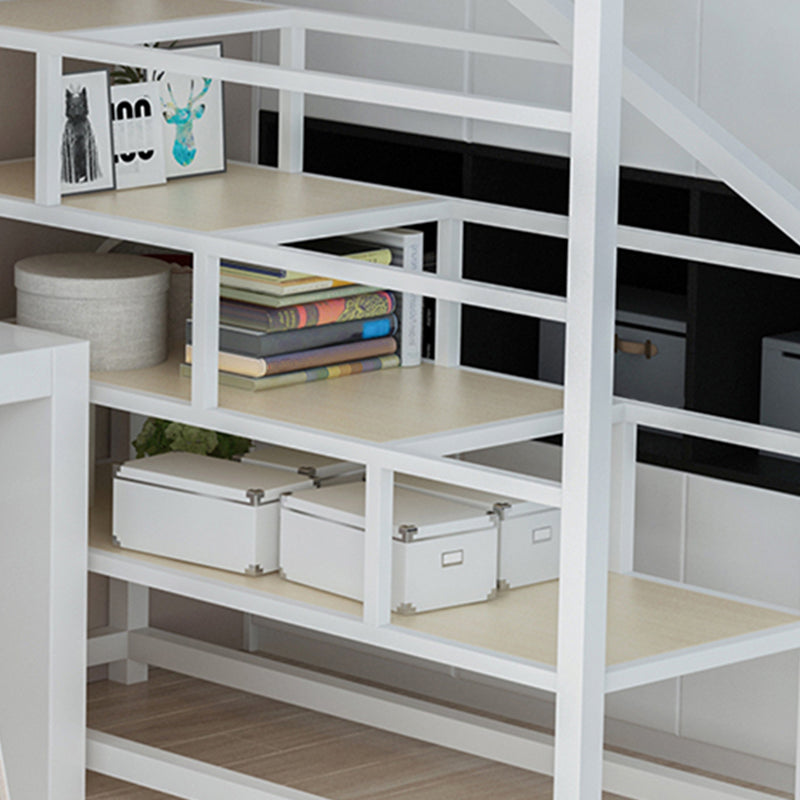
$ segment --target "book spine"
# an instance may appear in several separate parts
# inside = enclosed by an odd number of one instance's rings
[[[220,298],[227,300],[232,300],[257,306],[264,306],[272,308],[281,308],[294,305],[316,302],[342,297],[373,293],[381,289],[357,284],[346,284],[336,287],[305,292],[292,296],[271,295],[262,292],[225,286],[220,286]]]
[[[352,237],[371,243],[381,243],[389,247],[392,253],[391,265],[413,272],[422,272],[424,260],[424,240],[422,232],[403,228],[372,231],[356,235]],[[423,296],[415,294],[403,293],[398,297],[398,314],[400,322],[399,332],[400,340],[400,355],[402,366],[416,366],[421,363],[422,353]]]
[[[221,370],[251,377],[258,377],[302,370],[342,362],[392,354],[397,350],[397,341],[392,337],[384,337],[379,339],[373,339],[312,349],[293,353],[276,355],[268,358],[261,358],[225,352],[219,352],[218,368]],[[192,364],[192,345],[185,345],[185,361]]]
[[[396,367],[400,365],[399,355],[394,354],[344,363],[331,365],[261,378],[250,378],[226,372],[219,372],[219,384],[252,391],[258,391],[296,384],[341,377]],[[191,365],[183,363],[180,367],[180,374],[184,377],[191,377]]]
[[[239,321],[257,323],[262,331],[285,331],[356,319],[372,318],[387,315],[395,310],[395,298],[391,293],[383,291],[279,308],[262,307],[222,300],[220,306],[220,315],[235,324]]]
[[[243,289],[250,291],[276,296],[293,295],[330,288],[333,286],[333,280],[325,278],[306,279],[288,282],[276,282],[243,276],[222,273],[220,277],[220,286]]]
[[[393,314],[370,319],[356,320],[275,333],[266,333],[251,329],[226,326],[220,326],[219,350],[250,356],[264,357],[310,349],[317,347],[378,338],[394,335],[398,329],[397,317]],[[186,320],[186,343],[192,344],[192,320]]]

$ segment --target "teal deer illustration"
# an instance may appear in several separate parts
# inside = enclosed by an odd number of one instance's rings
[[[193,122],[200,119],[205,111],[205,104],[195,105],[207,93],[212,82],[212,78],[203,78],[204,86],[198,95],[194,96],[194,79],[190,84],[188,102],[183,106],[179,106],[174,97],[171,85],[167,83],[167,90],[171,101],[167,103],[161,98],[164,118],[167,123],[176,126],[175,139],[172,150],[173,158],[182,166],[188,166],[194,160],[197,150],[193,130]]]

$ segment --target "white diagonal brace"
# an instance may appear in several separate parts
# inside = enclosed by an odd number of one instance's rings
[[[623,55],[623,97],[682,147],[792,238],[800,243],[800,190],[784,178],[738,140],[655,70],[625,48]],[[527,16],[566,49],[571,51],[573,3],[568,0],[508,0],[511,4]]]

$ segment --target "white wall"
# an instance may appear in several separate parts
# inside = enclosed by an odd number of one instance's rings
[[[626,3],[626,44],[785,176],[800,186],[800,157],[797,145],[800,123],[797,103],[792,102],[800,60],[795,33],[800,27],[800,5],[792,0],[779,0],[765,5],[752,0],[632,0]],[[406,82],[452,90],[466,90],[565,108],[569,102],[569,67],[540,64],[527,65],[507,59],[431,51],[425,48],[369,43],[352,39],[313,35],[309,37],[308,67]],[[310,98],[308,115],[557,154],[567,154],[567,138],[562,135],[378,108],[365,105]],[[486,32],[542,37],[538,28],[504,0],[452,0],[446,4],[411,0],[399,4],[388,0],[286,0],[289,5],[357,13]],[[707,177],[708,172],[631,107],[624,108],[621,161],[626,165]],[[275,58],[274,37],[269,38],[264,52]],[[274,97],[265,93],[264,107],[274,108]]]

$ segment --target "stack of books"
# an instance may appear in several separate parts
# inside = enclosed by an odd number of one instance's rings
[[[252,391],[420,363],[421,307],[416,296],[398,294],[372,287],[277,268],[248,265],[222,261],[220,273],[219,383]],[[414,270],[416,260],[421,263],[422,233],[398,229],[301,243],[294,246],[390,265],[395,264]],[[181,374],[190,375],[192,358],[192,321],[187,319],[185,363],[181,365]]]

